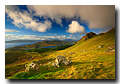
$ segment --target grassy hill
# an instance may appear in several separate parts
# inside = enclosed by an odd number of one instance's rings
[[[43,41],[39,42],[29,45],[17,46],[5,49],[7,51],[16,51],[28,49],[32,49],[39,48],[47,46],[56,46],[62,44],[76,43],[78,41],[72,42],[67,42],[61,41],[53,40],[51,41]]]
[[[5,66],[5,73],[6,79],[115,79],[115,29],[114,29],[109,32],[105,33],[101,35],[95,35],[89,36],[86,40],[84,39],[79,40],[79,42],[72,46],[63,50],[48,52],[39,53],[37,52],[31,51],[33,52],[23,51],[6,51],[5,53],[7,62]],[[51,66],[53,65],[51,64],[55,61],[53,60],[59,55],[60,55],[64,56],[72,61],[73,62],[69,65],[68,66],[64,65],[60,65],[59,69],[58,67]],[[37,70],[32,70],[28,72],[24,72],[24,67],[25,63],[28,63],[32,61],[40,62],[39,63],[40,69],[36,71]],[[15,57],[17,61],[14,60],[14,62],[8,62],[9,60],[14,59]],[[32,57],[32,60],[28,60],[29,57]],[[88,35],[90,35],[89,33]],[[11,56],[8,56],[9,55]],[[17,57],[19,58],[16,58]]]

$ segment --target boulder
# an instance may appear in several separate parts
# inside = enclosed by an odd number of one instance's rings
[[[53,64],[54,67],[59,67],[59,64],[58,66],[56,62],[54,63]]]
[[[65,57],[60,55],[59,54],[56,58],[55,63],[53,63],[53,65],[59,67],[59,64],[69,65],[71,62],[71,60],[69,60],[67,61]]]
[[[39,70],[39,65],[36,63],[31,62],[30,64],[25,64],[25,68],[27,69],[24,70],[28,72],[30,69],[36,70]]]

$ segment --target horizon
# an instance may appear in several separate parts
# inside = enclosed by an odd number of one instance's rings
[[[5,41],[18,40],[64,40],[68,39],[75,40],[80,40],[86,33],[93,32],[97,34],[105,32],[109,30],[114,27],[115,27],[115,6],[113,5],[100,5],[102,6],[96,5],[90,5],[92,6],[84,5],[77,5],[79,6],[71,5],[68,6],[64,5],[65,6],[60,5],[56,6],[52,5],[12,5],[5,5]]]

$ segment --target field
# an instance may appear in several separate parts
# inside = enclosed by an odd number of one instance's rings
[[[93,36],[93,37],[86,40],[81,39],[75,45],[66,47],[62,49],[54,50],[54,49],[50,51],[50,50],[42,52],[38,50],[34,50],[18,51],[5,51],[5,78],[8,79],[115,79],[115,30],[111,31],[102,35]],[[55,61],[55,58],[59,55],[64,56],[72,61],[72,63],[67,66],[65,65],[60,65],[60,67],[55,67],[51,64]],[[38,70],[30,70],[29,72],[25,72],[25,64],[28,63],[32,62],[33,61],[39,62],[40,69]],[[29,60],[30,59],[32,60]]]

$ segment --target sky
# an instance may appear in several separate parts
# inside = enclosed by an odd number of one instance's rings
[[[5,5],[5,41],[16,40],[27,40],[25,39],[32,40],[64,40],[68,39],[75,40],[80,40],[86,33],[93,32],[97,34],[102,33],[100,32],[105,32],[109,30],[114,27],[115,27],[115,6],[113,5]]]

